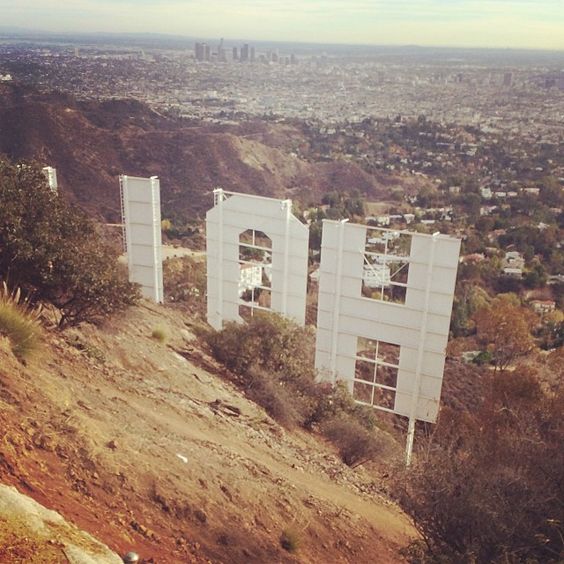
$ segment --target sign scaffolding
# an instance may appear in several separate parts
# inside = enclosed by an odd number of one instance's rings
[[[303,326],[305,319],[308,249],[309,231],[292,213],[292,201],[228,192],[218,188],[214,192],[214,207],[206,214],[207,276],[207,318],[210,325],[219,331],[225,321],[240,321],[260,310],[273,311],[293,319]]]
[[[124,235],[124,244],[128,262],[129,280],[140,285],[142,295],[148,299],[161,304],[164,300],[162,262],[161,219],[160,200],[160,185],[158,177],[144,178],[120,175],[120,189]]]
[[[349,223],[325,220],[323,226],[320,273],[316,352],[316,366],[322,380],[331,382],[344,381],[356,402],[410,418],[405,458],[410,464],[416,420],[435,422],[438,411],[460,246],[460,240],[438,234],[431,235],[373,228]]]

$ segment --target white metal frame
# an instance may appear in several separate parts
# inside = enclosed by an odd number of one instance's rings
[[[358,403],[384,411],[394,413],[394,410],[374,403],[374,396],[376,389],[380,389],[390,391],[395,393],[397,390],[397,382],[395,387],[377,382],[378,371],[378,367],[381,366],[393,369],[399,371],[399,357],[397,365],[380,359],[379,356],[379,352],[381,344],[388,344],[381,341],[375,341],[376,345],[374,359],[356,354],[355,359],[358,361],[374,365],[373,377],[371,381],[364,380],[356,377],[356,362],[355,367],[354,383],[368,385],[372,388],[371,393],[371,401],[368,403],[357,399],[357,404]]]
[[[211,326],[219,330],[225,321],[241,321],[239,306],[250,304],[239,299],[238,288],[240,277],[240,234],[248,230],[263,232],[272,241],[272,249],[264,249],[272,252],[272,280],[270,289],[271,295],[271,310],[293,319],[303,325],[305,321],[309,229],[292,214],[292,200],[283,200],[225,191],[219,188],[214,190],[214,207],[206,214],[207,273],[207,319]],[[251,309],[269,309],[256,305]]]
[[[383,253],[375,253],[385,260],[402,260],[409,264],[407,283],[395,283],[405,288],[405,304],[369,298],[362,295],[362,279],[366,260],[366,235],[368,230],[392,234],[398,231],[336,221],[324,220],[320,272],[316,354],[316,366],[322,380],[334,383],[340,379],[347,384],[350,392],[354,393],[355,371],[357,356],[357,338],[362,337],[400,347],[396,387],[374,386],[393,391],[395,396],[393,409],[374,406],[409,418],[408,442],[406,448],[406,459],[410,461],[416,420],[435,422],[438,411],[460,246],[460,240],[438,234],[432,236],[418,233],[398,232],[411,238],[409,256],[389,255],[386,247]]]
[[[261,266],[261,280],[262,282],[263,269],[264,265],[272,267],[272,248],[261,246],[256,244],[256,235],[257,231],[251,228],[252,234],[252,243],[247,243],[239,242],[239,249],[243,248],[250,249],[259,250],[265,253],[269,253],[271,258],[271,263],[258,263],[254,261],[239,258],[239,262],[240,268],[242,265]],[[254,284],[251,290],[252,296],[251,301],[239,300],[239,305],[241,306],[248,307],[250,311],[250,315],[253,316],[255,310],[271,311],[270,307],[264,307],[259,305],[257,301],[255,301],[255,289],[266,291],[271,294],[272,290],[272,286],[264,286],[261,284]]]
[[[161,304],[164,300],[162,261],[161,221],[160,198],[160,183],[158,177],[144,178],[120,175],[120,197],[124,236],[124,248],[128,258],[129,280],[140,285],[143,296]]]
[[[58,186],[57,173],[56,169],[50,166],[45,166],[42,170],[48,182],[49,187],[53,193],[58,193]]]

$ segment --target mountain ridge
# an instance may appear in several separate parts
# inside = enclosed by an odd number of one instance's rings
[[[14,161],[33,160],[57,168],[60,190],[69,198],[106,221],[119,221],[119,174],[139,176],[158,176],[161,181],[163,216],[174,215],[184,220],[202,216],[212,203],[211,192],[217,185],[229,191],[246,192],[281,198],[294,197],[305,202],[318,202],[324,192],[335,190],[348,191],[356,190],[373,199],[386,197],[391,179],[385,176],[370,175],[353,162],[310,162],[291,152],[290,147],[298,143],[307,144],[307,139],[299,127],[255,120],[250,123],[223,125],[190,122],[161,115],[142,103],[134,100],[79,101],[69,95],[56,93],[42,94],[24,85],[0,85],[0,151]]]

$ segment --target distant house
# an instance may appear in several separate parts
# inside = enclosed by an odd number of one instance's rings
[[[531,306],[536,313],[543,315],[550,312],[555,311],[556,307],[555,301],[551,300],[532,300],[530,303]]]
[[[476,351],[466,351],[462,353],[461,357],[464,363],[470,363],[472,362],[480,355],[482,351],[478,350],[474,350]]]
[[[502,262],[502,267],[512,269],[517,269],[522,270],[525,265],[525,260],[520,252],[514,251],[505,252],[505,256]]]
[[[487,187],[480,189],[480,193],[482,197],[483,198],[487,200],[491,199],[493,197],[493,193],[491,189]]]
[[[240,275],[238,291],[239,291],[239,298],[243,295],[245,291],[255,288],[262,285],[262,281],[263,265],[259,264],[240,264]]]
[[[514,278],[522,278],[523,274],[523,272],[521,268],[517,268],[505,267],[507,268],[503,268],[503,273],[507,276]]]
[[[550,275],[548,278],[548,282],[546,282],[550,285],[559,284],[564,284],[564,275],[562,274],[559,274],[555,275]]]
[[[390,268],[383,264],[372,264],[370,265],[365,265],[363,272],[363,281],[366,286],[370,288],[377,288],[388,287],[391,281]]]
[[[497,206],[493,206],[489,205],[487,206],[481,206],[480,209],[480,216],[488,216],[492,214],[497,208]]]
[[[485,260],[485,256],[484,254],[476,253],[473,253],[462,256],[460,259],[460,262],[466,264],[474,264],[479,263]]]

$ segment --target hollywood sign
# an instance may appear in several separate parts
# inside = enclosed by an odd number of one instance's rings
[[[409,462],[416,420],[435,423],[438,413],[460,247],[460,240],[436,233],[432,235],[377,228],[340,221],[324,220],[322,233],[315,365],[321,381],[333,383],[343,382],[357,402],[384,411],[407,417],[409,421],[407,455]],[[305,321],[308,267],[309,228],[293,215],[291,201],[229,192],[217,188],[214,192],[214,206],[206,214],[207,280],[207,320],[217,331],[228,321],[242,322],[260,311],[277,312],[303,325]],[[123,210],[129,263],[133,281],[141,283],[145,295],[162,302],[162,270],[160,254],[160,214],[158,208],[158,180],[121,177]]]
[[[162,262],[161,221],[160,196],[160,184],[157,177],[143,178],[120,175],[120,191],[121,207],[124,236],[124,244],[128,262],[129,280],[140,285],[142,295],[146,298],[161,304],[164,299],[163,285]]]

